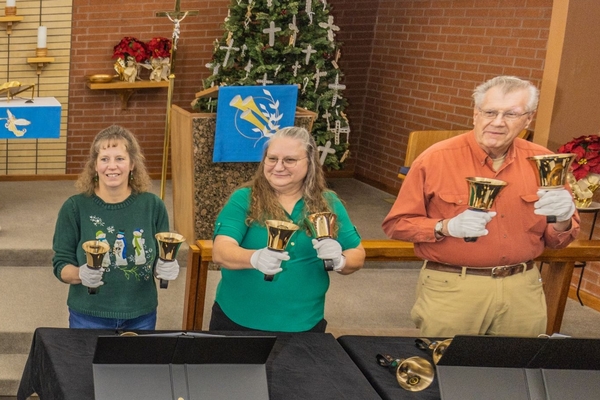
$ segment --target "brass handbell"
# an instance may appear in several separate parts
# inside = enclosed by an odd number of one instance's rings
[[[86,254],[86,263],[89,269],[100,269],[102,266],[102,261],[105,254],[109,251],[110,247],[107,243],[101,241],[95,240],[91,240],[83,243],[82,247]],[[88,287],[88,294],[96,294],[99,288],[92,288]]]
[[[493,202],[499,193],[507,184],[505,181],[490,178],[476,177],[468,177],[466,178],[469,188],[469,192],[468,207],[472,210],[486,212],[491,209]],[[475,237],[466,237],[463,239],[467,242],[474,242],[478,239]]]
[[[429,351],[435,364],[437,364],[442,357],[449,345],[451,344],[452,340],[451,338],[440,341],[432,341],[428,339],[424,338],[419,338],[415,340],[417,348]]]
[[[333,230],[337,218],[336,214],[329,212],[312,213],[305,218],[309,229],[313,237],[319,240],[333,237]],[[333,260],[329,259],[325,259],[323,260],[325,271],[333,271]]]
[[[385,354],[377,354],[377,360],[380,365],[388,368],[391,373],[395,374],[398,384],[404,389],[410,391],[421,391],[430,386],[434,378],[435,372],[433,367],[429,361],[420,357],[411,357],[404,359],[395,359],[389,355]]]
[[[159,253],[159,258],[164,261],[172,261],[176,259],[177,253],[181,245],[185,240],[183,236],[177,233],[169,232],[161,232],[154,235],[158,243]],[[160,279],[160,288],[164,289],[168,288],[168,281]]]
[[[567,181],[567,177],[570,165],[571,165],[576,155],[572,153],[562,153],[554,154],[534,156],[527,158],[535,171],[536,178],[539,188],[547,190],[560,189],[564,187]],[[548,223],[552,223],[556,222],[556,216],[547,216],[546,219]]]
[[[299,226],[286,221],[272,220],[265,221],[268,232],[267,247],[272,250],[281,252],[284,251],[291,237],[295,231],[299,230]],[[264,275],[264,279],[267,281],[273,281],[273,275]]]

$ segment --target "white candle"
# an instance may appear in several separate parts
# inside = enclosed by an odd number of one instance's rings
[[[6,0],[6,7],[15,7],[16,5],[16,0]]]
[[[46,48],[47,46],[47,27],[45,26],[39,26],[38,29],[37,44],[37,48]]]

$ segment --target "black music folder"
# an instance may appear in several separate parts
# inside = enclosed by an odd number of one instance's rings
[[[176,400],[182,398],[188,400],[215,399],[228,399],[237,398],[263,400],[269,399],[265,364],[276,341],[276,337],[266,336],[227,336],[189,333],[182,332],[170,334],[153,334],[134,336],[102,336],[98,337],[93,363],[94,391],[96,400],[135,399],[159,400],[171,399]]]
[[[531,338],[488,336],[456,336],[436,366],[442,400],[487,399],[539,400],[590,399],[598,398],[600,391],[600,339],[549,338]]]

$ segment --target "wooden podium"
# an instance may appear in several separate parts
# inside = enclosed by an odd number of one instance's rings
[[[199,239],[212,239],[215,220],[221,208],[231,193],[241,184],[251,179],[259,163],[253,162],[236,162],[216,163],[212,161],[216,123],[216,113],[192,113],[172,104],[171,111],[171,165],[174,229],[185,237],[188,244],[192,244]],[[297,107],[295,119],[295,126],[303,127],[310,131],[317,114]]]

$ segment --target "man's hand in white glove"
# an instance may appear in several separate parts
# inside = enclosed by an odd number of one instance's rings
[[[534,205],[534,213],[538,215],[555,216],[557,222],[561,222],[570,220],[574,213],[576,208],[571,193],[562,187],[561,189],[553,189],[549,190],[541,189],[537,192],[539,199]]]
[[[169,281],[171,280],[175,280],[178,276],[180,268],[177,260],[165,261],[159,258],[157,261],[154,274],[155,274],[156,278]]]
[[[281,262],[290,259],[288,252],[284,251],[283,252],[275,251],[265,247],[261,249],[255,251],[252,255],[250,260],[252,267],[260,271],[266,275],[274,275],[282,271]]]
[[[79,267],[79,277],[81,280],[82,285],[91,288],[96,288],[104,284],[102,280],[104,268],[95,269],[89,268],[87,264],[84,264]]]
[[[313,247],[317,252],[317,257],[323,260],[333,260],[333,271],[340,271],[344,268],[346,260],[342,253],[342,248],[340,244],[334,239],[328,238],[319,240],[315,239],[312,240]]]
[[[468,209],[455,217],[449,220],[447,227],[450,236],[459,238],[484,236],[488,234],[488,230],[485,228],[487,224],[496,214],[496,212],[489,211],[481,211]]]

